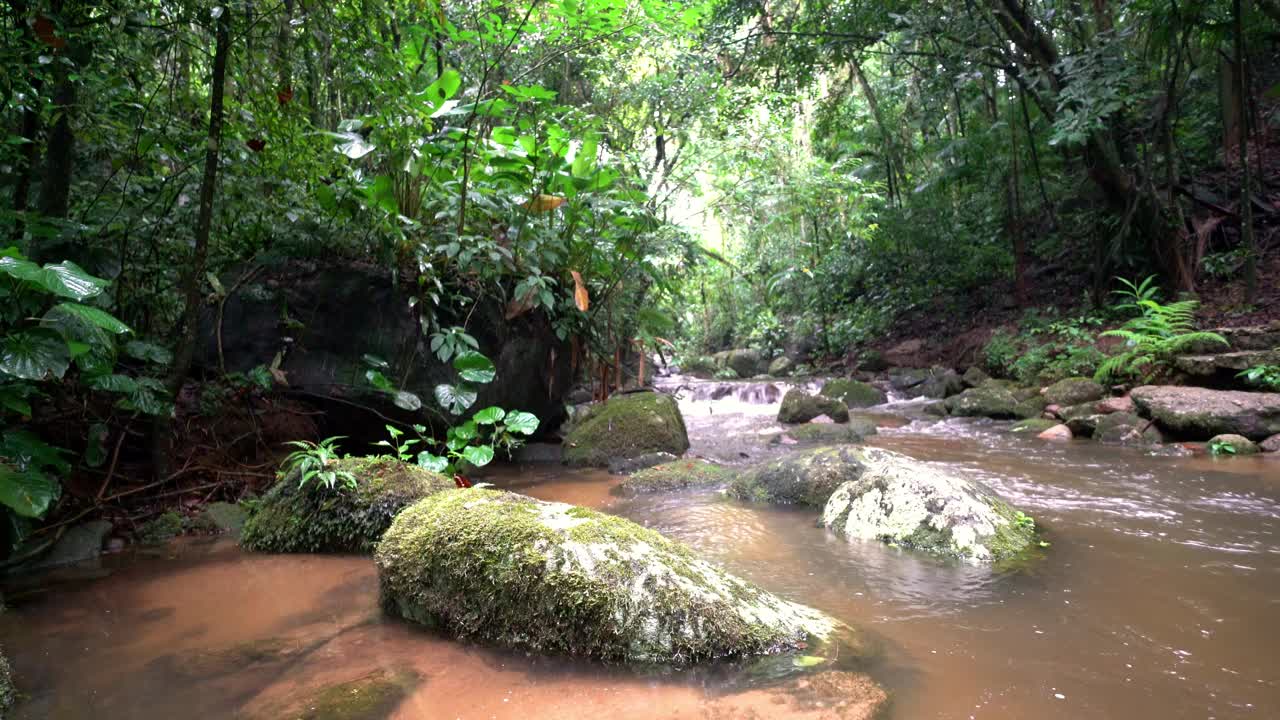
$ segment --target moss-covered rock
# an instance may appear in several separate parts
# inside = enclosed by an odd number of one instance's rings
[[[1261,452],[1260,447],[1249,439],[1237,434],[1224,434],[1213,437],[1209,442],[1208,447],[1210,452],[1216,455],[1252,455]]]
[[[1026,410],[1019,406],[1020,402],[1011,391],[994,382],[989,382],[984,385],[966,390],[946,400],[946,407],[950,415],[965,417],[988,417],[1000,419],[1020,418]]]
[[[779,422],[790,424],[806,423],[824,414],[837,422],[847,422],[849,418],[848,407],[841,401],[822,395],[811,395],[798,388],[791,388],[784,396],[777,417]]]
[[[768,362],[763,353],[754,349],[734,349],[718,353],[713,356],[718,367],[730,369],[740,378],[751,378],[763,373],[767,370]]]
[[[848,423],[808,423],[792,427],[776,438],[786,437],[799,444],[821,444],[858,443],[864,441],[866,437],[877,434],[877,425],[867,418],[851,417]]]
[[[1059,421],[1043,418],[1031,418],[1016,423],[1011,427],[1011,431],[1015,433],[1024,433],[1037,435],[1053,427],[1059,425]]]
[[[692,376],[702,378],[709,378],[713,377],[717,369],[716,360],[710,356],[696,356],[682,360],[680,367],[681,371]]]
[[[142,545],[159,545],[167,543],[182,534],[185,528],[184,518],[178,513],[173,511],[168,511],[140,525],[137,532],[137,542]]]
[[[331,489],[313,482],[299,488],[296,470],[283,478],[264,495],[245,523],[241,539],[242,545],[249,550],[265,552],[296,552],[369,553],[397,514],[405,507],[420,499],[456,486],[453,481],[439,474],[386,457],[362,457],[339,460],[336,469],[351,473],[358,483],[354,490],[339,485]]]
[[[397,710],[403,702],[421,683],[421,676],[411,668],[379,669],[356,679],[313,687],[303,687],[282,699],[248,715],[253,720],[277,720],[283,718],[290,720],[383,720],[396,716]]]
[[[1106,392],[1102,386],[1091,379],[1082,377],[1074,377],[1061,380],[1051,385],[1044,390],[1043,395],[1048,404],[1067,406],[1099,401],[1105,396]]]
[[[729,481],[731,474],[730,468],[698,459],[683,459],[659,465],[642,470],[626,478],[614,489],[614,493],[622,495],[633,495],[677,490],[689,488],[712,486]]]
[[[1103,443],[1130,445],[1151,445],[1163,443],[1165,439],[1162,432],[1151,422],[1131,413],[1110,413],[1112,414],[1086,416],[1084,420],[1093,424],[1091,437]]]
[[[975,365],[968,368],[962,376],[962,381],[967,388],[978,387],[992,378],[981,368]]]
[[[826,382],[820,391],[821,395],[841,401],[849,408],[864,408],[882,404],[888,400],[884,392],[867,383],[852,379],[844,378],[836,378]]]
[[[643,392],[615,396],[595,407],[581,421],[576,424],[565,439],[564,461],[571,466],[608,467],[611,461],[634,458],[653,453],[665,452],[677,457],[682,456],[689,446],[687,431],[677,403],[672,397],[661,393]]]
[[[790,358],[786,356],[780,356],[772,361],[768,367],[767,374],[773,377],[788,377],[794,372],[795,366],[795,362]]]
[[[934,555],[978,563],[1006,561],[1025,553],[1037,545],[1035,522],[1031,518],[1011,507],[983,485],[906,456],[877,448],[861,448],[855,461],[858,477],[840,485],[831,496],[823,510],[822,524],[852,539],[877,540]]]
[[[750,468],[736,474],[728,488],[728,495],[749,502],[802,505],[817,508],[823,507],[835,489],[844,483],[859,478],[865,470],[860,449],[847,445],[815,448],[791,453],[777,460]]]
[[[387,613],[461,637],[521,650],[615,662],[684,665],[720,658],[743,657],[796,650],[835,632],[838,623],[817,611],[780,599],[695,556],[689,549],[635,523],[583,508],[497,491],[470,489],[439,493],[403,511],[387,532],[376,553],[382,604]]]

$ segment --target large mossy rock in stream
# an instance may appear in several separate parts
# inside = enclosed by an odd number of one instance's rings
[[[946,408],[950,415],[962,417],[987,417],[1001,419],[1010,419],[1023,417],[1024,413],[1019,401],[1011,391],[993,382],[989,382],[981,386],[965,390],[959,394],[946,399]]]
[[[739,378],[748,379],[764,373],[768,370],[769,361],[760,351],[753,349],[734,349],[716,353],[713,357],[717,367],[732,370]]]
[[[1045,388],[1043,395],[1047,404],[1063,406],[1068,406],[1094,402],[1102,399],[1107,392],[1101,385],[1090,379],[1081,377],[1075,377],[1059,381]]]
[[[798,650],[835,633],[839,623],[817,611],[774,596],[701,559],[684,546],[632,522],[586,509],[499,491],[468,489],[439,493],[403,511],[385,535],[375,554],[383,608],[390,614],[464,638],[530,652],[588,658],[609,662],[682,666],[720,658],[736,658]]]
[[[732,472],[728,467],[698,459],[682,459],[654,466],[637,472],[624,479],[613,491],[616,494],[627,496],[713,486],[727,482],[732,476]]]
[[[359,440],[381,440],[383,421],[363,407],[408,423],[454,422],[444,417],[432,398],[436,385],[456,383],[458,374],[450,364],[440,362],[429,346],[432,338],[421,330],[420,313],[411,302],[419,288],[412,278],[396,277],[383,266],[354,262],[291,260],[265,264],[250,274],[238,270],[223,278],[223,286],[236,289],[225,301],[220,322],[211,311],[202,316],[196,366],[218,372],[221,359],[227,372],[247,373],[256,367],[278,367],[288,382],[288,391],[325,409],[328,434],[343,434]],[[442,326],[465,326],[497,368],[494,381],[480,386],[474,410],[492,406],[531,412],[540,419],[540,430],[551,434],[565,417],[565,397],[573,386],[570,344],[559,339],[549,318],[537,309],[508,319],[504,303],[485,299],[473,305],[437,308],[435,321]],[[396,396],[376,389],[367,379],[369,355],[389,363],[382,373],[422,401],[421,409],[409,410],[395,404]],[[399,405],[413,407],[404,397]]]
[[[866,470],[861,449],[848,445],[842,445],[803,450],[791,453],[779,459],[739,471],[728,486],[728,495],[744,501],[822,508],[836,488],[846,482],[859,478]]]
[[[1129,393],[1141,416],[1155,420],[1160,427],[1178,437],[1193,440],[1207,440],[1214,436],[1224,434],[1237,434],[1258,441],[1280,432],[1280,393],[1266,393],[1216,390],[1204,388],[1172,386],[1142,386]]]
[[[671,396],[654,392],[641,392],[613,396],[603,403],[590,408],[585,416],[576,422],[564,440],[564,461],[571,466],[609,467],[611,463],[657,453],[667,453],[676,457],[682,456],[689,446],[687,431],[677,403]]]
[[[356,478],[356,487],[350,490],[341,483],[330,489],[312,480],[300,489],[296,470],[287,475],[263,496],[242,529],[241,545],[252,551],[280,553],[370,553],[398,513],[408,505],[436,493],[456,487],[453,481],[439,474],[387,457],[347,458],[338,461],[334,469],[349,473]]]
[[[1010,506],[982,484],[900,454],[876,448],[861,448],[850,461],[850,471],[859,476],[837,487],[823,509],[822,524],[850,539],[875,540],[930,554],[975,563],[996,563],[1020,556],[1038,545],[1034,520]]]
[[[883,404],[888,400],[885,393],[869,383],[847,378],[836,378],[827,381],[820,391],[821,395],[841,401],[849,408],[863,408]]]
[[[811,395],[799,388],[791,388],[783,397],[777,417],[779,423],[794,424],[806,423],[824,414],[836,422],[847,422],[849,418],[848,408],[843,402],[824,395]]]

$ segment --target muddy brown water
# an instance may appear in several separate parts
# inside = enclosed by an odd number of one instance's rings
[[[1280,718],[1280,459],[1192,457],[1083,443],[1056,445],[1010,434],[998,423],[922,421],[909,404],[881,409],[886,427],[871,442],[981,479],[1045,524],[1051,544],[1044,559],[1023,572],[996,574],[982,568],[938,562],[872,543],[848,543],[815,526],[813,512],[743,505],[708,491],[623,499],[609,493],[618,480],[604,473],[545,466],[500,469],[491,480],[522,493],[604,509],[658,529],[778,594],[814,606],[869,632],[883,649],[868,673],[892,694],[891,719]],[[754,685],[728,673],[636,674],[464,645],[379,617],[373,566],[367,558],[248,555],[223,542],[175,544],[161,556],[117,559],[112,574],[31,594],[0,619],[0,635],[29,696],[17,718],[308,717],[304,700],[322,686],[383,674],[409,678],[402,700],[368,714],[369,718],[839,718],[827,701],[805,703],[795,685]],[[769,408],[693,400],[683,403],[696,453],[747,462],[785,450],[768,443],[773,427]]]

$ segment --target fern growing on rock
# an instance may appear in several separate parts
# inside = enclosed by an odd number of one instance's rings
[[[1149,277],[1137,284],[1117,278],[1126,288],[1114,292],[1126,300],[1112,308],[1117,311],[1136,311],[1138,315],[1126,321],[1121,327],[1101,333],[1101,337],[1116,337],[1125,341],[1120,352],[1109,357],[1101,363],[1095,375],[1097,381],[1106,382],[1139,377],[1146,382],[1161,369],[1168,366],[1177,355],[1185,353],[1195,346],[1209,343],[1229,346],[1228,342],[1218,333],[1197,330],[1195,326],[1195,313],[1199,306],[1198,300],[1188,299],[1162,304],[1157,300],[1158,290],[1153,277]]]

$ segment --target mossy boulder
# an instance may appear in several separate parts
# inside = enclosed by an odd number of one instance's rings
[[[1093,423],[1092,438],[1105,443],[1131,445],[1150,445],[1163,443],[1165,439],[1162,432],[1150,421],[1131,413],[1111,413],[1111,414],[1087,416],[1087,420]]]
[[[997,563],[1019,557],[1038,545],[1034,520],[1010,506],[982,484],[900,454],[876,448],[861,448],[849,464],[858,477],[842,484],[832,493],[823,510],[822,524],[851,539],[875,540],[934,555],[976,563]]]
[[[681,361],[680,366],[681,371],[692,376],[702,378],[709,378],[713,377],[717,369],[716,360],[710,356],[695,356]]]
[[[683,459],[655,466],[639,471],[623,480],[613,491],[618,495],[634,495],[670,491],[691,488],[712,486],[729,481],[732,473],[730,469],[724,466],[698,459]]]
[[[1106,391],[1102,386],[1091,379],[1082,377],[1074,377],[1061,380],[1049,386],[1044,390],[1043,395],[1047,403],[1066,406],[1095,402],[1105,397]]]
[[[572,428],[564,442],[564,461],[571,466],[608,467],[611,462],[664,452],[677,457],[682,456],[689,446],[687,431],[677,403],[673,397],[652,391],[615,396],[590,410],[586,416]]]
[[[1012,432],[1038,435],[1043,432],[1060,424],[1058,421],[1044,418],[1031,418],[1015,423],[1011,428]]]
[[[385,720],[397,716],[397,710],[422,682],[422,676],[411,668],[390,669],[381,668],[355,679],[311,687],[300,688],[285,698],[247,716],[255,720],[277,720],[281,718],[292,720]]]
[[[847,422],[849,418],[848,408],[843,402],[824,395],[811,395],[799,388],[791,388],[783,397],[777,417],[779,422],[789,424],[806,423],[822,415],[826,415],[836,422]]]
[[[867,418],[851,417],[848,423],[808,423],[792,427],[776,438],[786,437],[798,444],[821,444],[826,445],[844,443],[858,443],[864,441],[866,437],[877,434],[877,425]]]
[[[186,525],[183,518],[179,513],[172,511],[167,511],[139,526],[137,533],[137,542],[142,545],[162,545],[174,539],[184,532]]]
[[[795,362],[790,358],[786,356],[780,356],[772,361],[769,365],[767,371],[768,375],[775,377],[787,377],[794,373],[795,367]]]
[[[1235,434],[1223,434],[1214,437],[1209,441],[1208,446],[1211,452],[1218,455],[1251,455],[1259,453],[1261,449],[1257,444],[1245,437]]]
[[[386,457],[360,457],[338,460],[335,469],[351,473],[358,481],[355,490],[340,484],[330,489],[313,481],[300,488],[296,471],[289,473],[264,495],[244,524],[240,543],[251,551],[285,553],[370,553],[396,515],[405,507],[432,494],[455,487],[455,483],[442,475]]]
[[[387,532],[375,553],[383,608],[387,613],[463,638],[529,652],[587,658],[613,663],[685,665],[721,658],[738,658],[797,650],[834,634],[839,624],[818,611],[778,598],[697,557],[686,547],[629,521],[583,508],[492,490],[466,489],[436,494],[403,511]]]
[[[849,408],[864,408],[882,404],[888,400],[886,394],[874,386],[857,380],[845,378],[836,378],[826,382],[820,391],[821,395],[841,401]]]
[[[728,487],[728,495],[745,501],[787,505],[791,504],[822,508],[836,488],[846,482],[857,479],[866,469],[860,449],[850,445],[822,447],[794,452],[774,461],[762,464],[737,473]]]
[[[978,387],[992,378],[981,368],[975,365],[968,368],[962,376],[962,381],[967,388]]]
[[[964,417],[987,417],[1001,419],[1010,419],[1023,417],[1027,409],[1020,406],[1020,402],[1011,391],[994,382],[989,382],[981,386],[969,389],[946,399],[946,407],[950,415]]]
[[[717,353],[714,357],[718,366],[732,370],[740,379],[752,378],[765,372],[768,367],[768,360],[760,351],[753,349],[734,349]]]

